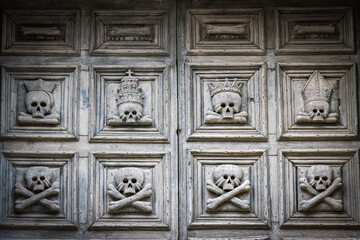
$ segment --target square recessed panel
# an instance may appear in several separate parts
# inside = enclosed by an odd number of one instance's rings
[[[27,11],[11,10],[6,10],[3,15],[2,53],[8,55],[80,55],[80,12],[71,10],[65,11],[56,11],[52,10],[42,11],[25,10]]]
[[[92,69],[92,84],[90,98],[93,103],[91,112],[90,123],[91,128],[90,133],[90,141],[107,142],[168,142],[167,138],[169,131],[170,122],[169,109],[170,105],[169,98],[169,80],[168,69],[165,65],[148,67],[144,66],[94,66]],[[127,76],[126,72],[130,69],[133,72],[131,77],[135,77],[143,99],[142,113],[143,118],[151,119],[151,123],[134,125],[118,124],[112,120],[116,116],[122,115],[117,105],[117,99],[119,96],[119,88],[122,79]]]
[[[187,169],[188,189],[187,203],[189,216],[188,214],[188,229],[221,228],[269,228],[268,221],[269,212],[268,199],[269,195],[268,191],[267,156],[263,150],[259,150],[238,152],[188,150],[189,165]],[[219,181],[224,176],[240,180],[237,184],[228,182],[233,186],[238,188],[223,190],[224,186],[220,186]],[[250,183],[250,191],[244,191],[240,189],[246,182]],[[226,202],[219,199],[223,197],[229,198]],[[209,190],[209,186],[214,189],[215,187],[216,192]],[[230,197],[226,197],[227,193],[232,195]],[[240,176],[236,176],[240,170]],[[233,191],[239,191],[239,193],[235,192],[231,193]]]
[[[354,43],[353,20],[351,8],[341,7],[335,8],[281,8],[277,10],[277,30],[276,53],[279,54],[302,54],[306,53],[315,54],[344,54],[353,53],[355,49]]]
[[[306,63],[282,64],[277,65],[279,89],[278,91],[279,117],[279,125],[278,136],[280,140],[308,140],[321,139],[325,140],[348,139],[356,139],[358,129],[357,122],[357,102],[355,66],[351,63],[340,63],[336,64],[316,63],[312,64]],[[295,120],[302,112],[306,112],[305,105],[304,89],[309,79],[316,71],[323,77],[331,89],[329,101],[329,113],[338,115],[338,121],[334,123],[326,122],[319,123],[313,122],[300,123]]]
[[[264,42],[263,11],[260,9],[226,9],[222,10],[208,9],[193,9],[188,10],[187,19],[188,28],[187,37],[188,35],[187,47],[189,55],[235,55],[237,54],[260,55],[264,53]]]
[[[186,99],[188,99],[186,106],[186,121],[190,123],[187,131],[188,141],[194,141],[206,139],[212,141],[222,140],[243,141],[266,141],[267,137],[267,116],[266,79],[266,66],[261,64],[245,65],[233,65],[205,64],[201,65],[195,64],[188,64],[187,69],[187,74],[189,77],[186,83],[187,87]],[[212,84],[230,82],[232,83],[236,81],[241,84],[241,102],[240,111],[247,114],[245,122],[239,123],[208,123],[205,119],[209,112],[214,112],[210,88]]]
[[[358,207],[360,192],[358,186],[360,180],[356,177],[359,173],[359,168],[358,149],[298,149],[294,150],[286,149],[279,151],[280,168],[281,177],[280,182],[281,186],[280,211],[280,222],[282,228],[321,228],[325,227],[340,228],[358,228],[360,225],[360,212]],[[304,183],[308,182],[310,186],[308,189],[303,188]],[[332,174],[328,174],[328,169],[332,169]],[[323,181],[318,181],[321,176]],[[325,175],[328,179],[323,179]],[[326,186],[317,186],[321,184]]]
[[[89,200],[89,207],[94,211],[88,213],[92,223],[91,228],[96,229],[112,228],[123,229],[133,229],[137,228],[153,230],[169,230],[171,217],[170,212],[172,207],[170,199],[170,186],[171,182],[170,177],[169,154],[163,153],[92,153],[91,158],[90,184],[90,188],[94,191]],[[143,190],[150,187],[151,195],[146,197],[137,199],[137,203],[133,202],[124,207],[115,206],[115,211],[111,210],[111,203],[114,200],[109,193],[110,186],[113,186],[113,192],[117,193],[117,191],[123,194],[121,186],[118,188],[117,174],[121,175],[123,170],[128,173],[127,178],[134,182],[134,178],[141,183],[139,190]],[[143,210],[137,206],[134,206],[134,203],[141,205],[147,204],[147,207],[151,206],[151,210]],[[125,195],[128,199],[135,198],[137,194],[129,196]],[[139,171],[143,175],[142,180],[139,180]],[[119,178],[123,182],[123,178]]]
[[[0,190],[2,195],[0,212],[1,216],[0,227],[7,228],[22,228],[26,227],[37,228],[52,228],[57,229],[72,228],[76,228],[77,220],[77,168],[76,166],[77,154],[72,152],[43,152],[3,152],[1,160],[1,182],[6,183]],[[35,187],[41,185],[47,186],[44,191]],[[34,176],[40,177],[33,186]],[[47,180],[49,185],[46,185],[45,180]],[[56,194],[52,193],[57,190]],[[45,197],[41,197],[43,193]],[[35,199],[39,196],[38,200]]]
[[[78,135],[77,127],[79,94],[78,88],[79,66],[63,65],[18,65],[10,66],[2,66],[2,77],[1,82],[2,90],[1,95],[3,100],[1,103],[3,113],[1,117],[1,138],[26,139],[38,140],[51,139],[76,139]],[[38,111],[44,114],[41,118],[35,114]],[[48,112],[47,108],[51,111]]]
[[[92,55],[125,55],[129,56],[134,55],[168,55],[169,46],[168,27],[168,19],[166,11],[156,11],[153,10],[149,11],[95,11],[93,14],[92,29]]]

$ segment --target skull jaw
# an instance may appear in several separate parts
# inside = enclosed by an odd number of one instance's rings
[[[230,191],[234,189],[234,185],[230,183],[225,183],[223,186],[223,190],[226,191]]]
[[[320,115],[316,115],[313,117],[313,121],[315,122],[319,122],[324,121],[324,118]]]
[[[222,119],[233,119],[234,117],[233,113],[231,112],[223,112],[222,115]]]
[[[316,190],[319,191],[324,191],[328,188],[324,185],[322,184],[317,184],[315,187]]]
[[[135,194],[136,192],[134,188],[128,187],[126,189],[125,187],[124,194],[125,196],[129,196]]]
[[[125,122],[128,123],[135,123],[136,121],[136,119],[132,117],[127,117]]]
[[[43,184],[37,184],[39,185],[35,185],[33,189],[33,192],[39,192],[44,191],[45,188]]]
[[[44,118],[44,113],[39,112],[35,112],[32,114],[33,118]]]

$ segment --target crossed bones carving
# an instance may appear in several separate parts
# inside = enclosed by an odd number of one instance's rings
[[[117,187],[112,184],[108,184],[108,195],[116,201],[110,201],[108,205],[108,209],[109,213],[118,213],[122,208],[130,206],[138,209],[144,212],[152,212],[152,207],[151,202],[143,201],[139,201],[152,195],[152,188],[151,184],[146,184],[143,188],[142,186],[144,179],[144,174],[141,169],[135,168],[123,168],[118,171],[115,175],[115,180]]]
[[[60,209],[58,200],[50,200],[46,198],[58,195],[60,191],[60,186],[59,182],[55,182],[51,184],[51,172],[50,168],[46,167],[30,167],[24,174],[25,179],[27,188],[20,183],[19,182],[15,184],[15,193],[27,198],[23,200],[15,200],[15,210],[19,212],[23,211],[27,208],[37,203],[39,203],[50,210],[52,212],[59,212]]]
[[[333,172],[332,168],[328,166],[319,165],[315,165],[307,170],[307,174],[310,181],[310,184],[305,177],[299,180],[300,185],[300,189],[308,193],[314,197],[308,200],[302,200],[300,204],[300,208],[304,211],[308,211],[315,206],[322,202],[324,202],[331,208],[336,211],[341,211],[343,207],[342,201],[330,197],[336,190],[342,186],[342,181],[340,177],[337,177],[332,183],[333,176]]]
[[[220,196],[219,197],[207,200],[207,204],[206,211],[213,211],[217,209],[220,205],[226,202],[230,202],[241,209],[246,210],[250,210],[250,204],[249,200],[243,200],[236,197],[239,193],[249,192],[251,188],[249,180],[245,180],[241,185],[239,185],[242,174],[241,170],[238,166],[232,165],[219,165],[213,173],[214,179],[216,183],[213,182],[209,179],[207,182],[207,190]]]

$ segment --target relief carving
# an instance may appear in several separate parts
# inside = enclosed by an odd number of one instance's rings
[[[53,41],[64,40],[64,32],[65,26],[54,26],[50,25],[46,26],[47,25],[35,26],[27,25],[23,25],[18,27],[18,34],[19,40],[34,41]]]
[[[315,71],[310,77],[305,86],[303,90],[303,96],[305,104],[306,113],[302,112],[298,113],[295,123],[299,123],[338,123],[338,113],[330,113],[330,100],[332,92],[332,88],[331,86],[318,71]]]
[[[54,97],[52,92],[54,91],[56,84],[52,82],[43,81],[42,79],[38,79],[40,80],[24,83],[25,88],[27,92],[25,98],[24,105],[25,103],[26,113],[21,111],[18,116],[18,120],[19,124],[48,124],[55,125],[59,124],[60,120],[59,114],[52,112],[54,104]]]
[[[151,203],[146,200],[140,201],[146,198],[149,198],[152,194],[152,187],[150,183],[146,184],[143,188],[144,180],[144,173],[141,169],[137,168],[132,168],[122,168],[115,174],[114,179],[116,185],[110,184],[108,186],[108,194],[113,201],[109,201],[108,208],[109,213],[119,213],[123,208],[128,207],[133,207],[142,211],[143,212],[152,212],[152,207]]]
[[[209,40],[223,40],[242,39],[247,39],[248,37],[248,28],[247,24],[235,24],[237,25],[231,24],[204,24],[203,28],[203,32],[202,34],[204,39]]]
[[[324,24],[310,25],[298,24],[294,26],[293,27],[292,35],[294,39],[325,39],[336,38],[336,26],[333,24]]]
[[[211,93],[211,97],[212,105],[214,110],[207,112],[205,119],[205,123],[211,123],[209,124],[218,123],[246,123],[248,115],[246,111],[240,112],[241,104],[241,90],[243,83],[236,80],[229,82],[227,78],[225,81],[217,81],[214,83],[209,83],[209,88]]]
[[[236,196],[242,193],[249,192],[251,188],[249,180],[245,180],[241,185],[241,181],[243,176],[242,170],[238,166],[234,165],[221,165],[216,167],[213,173],[213,181],[209,179],[207,182],[207,190],[219,196],[215,198],[207,200],[207,206],[206,211],[215,211],[222,203],[230,202],[234,205],[243,210],[250,210],[250,201],[245,199],[243,201]]]
[[[118,115],[113,115],[109,116],[108,125],[114,125],[112,126],[123,125],[152,125],[153,122],[150,116],[142,116],[143,110],[144,97],[142,93],[142,89],[138,85],[138,79],[132,76],[133,72],[129,69],[127,72],[128,76],[124,77],[121,81],[120,86],[118,89],[118,93],[116,101],[118,113]]]
[[[107,40],[116,41],[153,41],[153,34],[154,36],[153,26],[149,25],[117,25],[115,26],[107,27]]]
[[[59,212],[60,209],[58,200],[50,200],[46,198],[53,196],[57,196],[60,191],[60,186],[59,182],[52,182],[52,174],[50,168],[46,167],[30,167],[24,174],[26,184],[26,188],[19,182],[15,184],[15,194],[22,195],[26,199],[19,199],[15,201],[15,210],[18,212],[22,212],[27,208],[33,205],[38,203],[47,208],[52,212]]]
[[[300,182],[300,189],[304,191],[313,196],[311,199],[305,200],[300,201],[300,209],[303,211],[310,211],[314,207],[319,204],[323,202],[327,204],[332,210],[337,211],[341,211],[343,207],[343,201],[329,197],[338,189],[342,187],[342,178],[338,177],[334,179],[334,174],[333,170],[330,166],[322,165],[314,165],[307,170],[306,178],[301,178],[299,182]],[[320,208],[320,211],[326,209]]]

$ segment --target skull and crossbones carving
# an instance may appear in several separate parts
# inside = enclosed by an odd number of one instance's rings
[[[138,209],[144,212],[152,212],[152,207],[151,202],[143,201],[139,201],[152,195],[152,189],[151,184],[146,184],[143,188],[144,180],[144,173],[141,169],[137,168],[128,168],[123,168],[116,172],[114,178],[116,185],[110,184],[108,186],[108,195],[115,201],[109,201],[108,208],[109,213],[118,213],[122,208],[129,207],[133,207]]]
[[[307,170],[307,178],[301,178],[299,182],[300,182],[300,189],[315,197],[308,200],[304,200],[300,202],[300,209],[303,211],[309,211],[314,207],[322,202],[326,203],[330,208],[336,211],[341,211],[343,207],[342,201],[334,198],[330,197],[336,190],[342,186],[342,181],[340,177],[333,179],[334,177],[333,169],[329,166],[323,165],[314,165]]]
[[[23,211],[27,208],[37,203],[39,203],[43,206],[47,208],[52,212],[59,212],[60,209],[58,200],[50,200],[46,198],[53,196],[57,196],[60,191],[60,186],[58,182],[51,183],[51,169],[47,167],[31,167],[25,171],[24,177],[26,184],[26,188],[19,182],[15,184],[15,193],[27,198],[23,200],[17,200],[15,203],[15,210],[19,212]]]
[[[25,108],[27,112],[20,112],[18,118],[19,124],[37,124],[41,123],[50,124],[54,125],[59,124],[60,116],[56,113],[52,113],[54,105],[54,99],[53,92],[56,85],[55,83],[43,81],[42,79],[38,79],[40,80],[25,83],[24,85],[27,92],[25,96],[24,103]]]
[[[238,166],[234,165],[228,165],[224,164],[226,165],[221,165],[215,168],[213,172],[213,181],[209,179],[207,182],[207,190],[220,196],[215,198],[207,200],[207,206],[206,211],[213,211],[217,209],[220,205],[226,202],[229,202],[243,210],[250,210],[250,203],[248,200],[244,200],[240,199],[236,196],[242,193],[249,192],[251,188],[249,180],[245,180],[241,185],[241,181],[243,176],[242,170]]]

